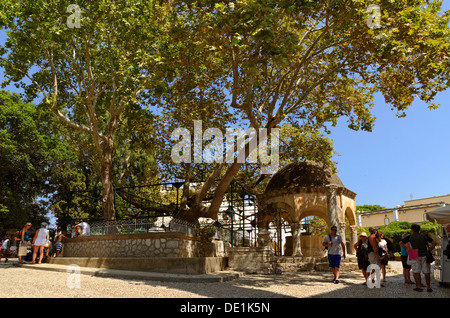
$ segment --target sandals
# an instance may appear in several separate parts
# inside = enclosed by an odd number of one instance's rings
[[[412,290],[419,292],[423,292],[423,289],[419,288],[415,288]],[[427,291],[428,292],[433,292],[432,288],[428,288]]]

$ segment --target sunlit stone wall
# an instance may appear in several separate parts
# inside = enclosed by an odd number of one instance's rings
[[[131,234],[109,235],[94,236],[71,238],[66,239],[63,243],[63,256],[68,257],[199,257],[199,240],[193,236],[187,234],[170,232],[163,232],[161,233],[149,233]]]

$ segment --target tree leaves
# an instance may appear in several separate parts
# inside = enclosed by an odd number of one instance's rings
[[[8,81],[21,81],[31,99],[40,95],[60,119],[74,129],[91,136],[100,167],[111,165],[113,149],[123,153],[125,158],[136,152],[150,160],[153,156],[142,149],[148,140],[140,139],[135,149],[125,143],[134,139],[132,127],[150,133],[144,126],[149,125],[161,133],[152,140],[156,148],[161,176],[176,179],[200,174],[200,168],[211,173],[214,169],[195,166],[174,165],[169,158],[173,141],[169,140],[170,132],[179,127],[191,129],[194,120],[201,120],[204,128],[251,127],[255,129],[281,127],[289,132],[285,160],[311,159],[329,163],[333,152],[330,141],[325,138],[329,125],[335,125],[340,117],[346,118],[350,129],[371,131],[376,121],[371,112],[375,92],[382,93],[387,103],[402,117],[416,98],[421,99],[431,108],[437,107],[433,101],[435,95],[449,86],[449,13],[441,14],[439,1],[404,0],[400,1],[376,1],[381,10],[381,28],[367,28],[368,8],[374,1],[357,0],[297,1],[173,1],[169,3],[162,1],[81,1],[81,29],[66,27],[67,9],[70,1],[49,2],[45,1],[21,2],[5,0],[0,11],[0,25],[9,29],[8,41],[1,49],[1,63],[5,68]],[[218,166],[222,173],[221,190],[244,166]],[[155,113],[155,117],[147,118],[139,108]],[[31,85],[23,84],[25,79],[32,81]],[[207,190],[199,191],[203,197]]]
[[[221,80],[212,82],[205,81],[202,88],[220,83],[223,90],[229,91],[230,100],[221,104],[229,107],[227,112],[242,118],[238,121],[254,128],[280,125],[287,122],[293,126],[284,126],[292,135],[286,148],[293,158],[305,158],[327,162],[333,152],[329,147],[321,153],[307,147],[302,140],[300,132],[309,132],[318,137],[321,132],[327,132],[327,125],[335,125],[340,117],[347,117],[349,129],[371,131],[376,121],[371,112],[375,92],[381,92],[401,117],[417,97],[434,107],[432,100],[436,93],[448,87],[448,62],[446,58],[449,44],[448,15],[438,15],[440,4],[436,1],[380,1],[381,15],[381,29],[371,29],[366,26],[367,8],[373,1],[341,1],[235,1],[232,9],[223,2],[210,6],[208,1],[196,1],[192,5],[196,9],[189,11],[193,20],[186,26],[195,32],[195,51],[202,50],[209,59],[214,59],[217,63],[208,66],[209,78]],[[310,144],[325,145],[325,139],[315,138]],[[209,26],[207,34],[195,31],[204,29]],[[223,50],[209,49],[221,46]],[[186,53],[193,51],[188,46]]]
[[[8,29],[8,37],[5,45],[6,53],[0,60],[1,65],[5,68],[8,81],[22,82],[26,79],[31,81],[31,85],[24,86],[30,100],[38,97],[65,123],[70,127],[91,136],[95,149],[95,154],[101,168],[104,194],[104,211],[109,219],[114,217],[112,190],[112,169],[116,137],[121,117],[125,110],[135,104],[144,104],[150,94],[160,95],[165,91],[166,83],[161,78],[160,69],[165,62],[160,52],[167,43],[164,36],[167,18],[166,6],[156,1],[143,1],[136,0],[124,2],[108,1],[80,1],[81,15],[80,28],[72,28],[65,23],[69,14],[65,11],[72,1],[50,2],[39,0],[30,2],[3,1],[1,9],[3,16],[0,25]]]
[[[54,158],[54,146],[56,140],[47,134],[44,127],[38,123],[40,112],[30,104],[24,103],[17,93],[13,94],[0,90],[0,160],[2,168],[0,172],[0,205],[5,213],[0,215],[0,222],[4,228],[23,226],[27,220],[44,221],[45,205],[39,202],[38,198],[46,194],[50,177],[51,158]]]

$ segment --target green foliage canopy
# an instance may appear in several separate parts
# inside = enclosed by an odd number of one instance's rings
[[[295,147],[285,147],[285,161],[306,158],[329,162],[332,153],[329,141],[320,134],[327,131],[327,125],[336,125],[339,118],[347,118],[349,129],[371,131],[376,120],[371,113],[374,92],[382,93],[387,103],[402,117],[415,98],[422,100],[431,108],[437,107],[433,101],[435,95],[449,86],[449,13],[440,14],[440,1],[404,0],[381,0],[377,1],[353,0],[300,1],[242,0],[233,2],[201,1],[78,1],[82,11],[81,29],[70,29],[66,24],[68,7],[73,1],[24,1],[4,0],[0,6],[0,27],[8,29],[8,40],[0,49],[0,64],[5,68],[7,81],[20,83],[30,98],[38,97],[68,126],[88,136],[100,167],[105,218],[115,218],[112,193],[114,153],[117,149],[117,135],[122,123],[134,128],[141,112],[126,112],[147,102],[159,106],[171,129],[196,119],[205,120],[205,126],[224,127],[227,123],[271,130],[284,124],[286,141]],[[190,217],[216,216],[230,182],[243,169],[243,164],[235,162],[228,165],[218,164],[208,171],[209,176],[190,207],[185,206]],[[381,29],[367,28],[367,7],[375,2],[382,8]],[[322,153],[314,146],[306,147],[306,151],[300,151],[308,140],[326,145]],[[212,188],[215,193],[208,208],[200,203]],[[191,177],[191,173],[174,169],[177,176]],[[128,142],[127,136],[120,136],[120,143]],[[212,184],[219,176],[219,185]]]
[[[56,158],[58,140],[48,134],[45,123],[40,124],[40,120],[46,116],[32,104],[23,102],[18,94],[0,90],[0,160],[1,164],[0,175],[0,226],[4,229],[24,226],[27,221],[39,222],[45,219],[45,203],[41,201],[50,185],[51,180],[50,173],[50,158]]]
[[[387,225],[376,228],[383,234],[383,236],[392,240],[394,252],[399,252],[400,248],[398,244],[402,238],[403,234],[411,234],[411,227],[412,223],[408,222],[397,221],[393,221]],[[419,224],[421,228],[420,232],[422,233],[429,234],[427,233],[439,234],[439,231],[436,232],[436,229],[440,227],[440,225],[436,223],[432,222],[424,222]],[[359,228],[358,234],[364,231],[369,234],[368,228]]]

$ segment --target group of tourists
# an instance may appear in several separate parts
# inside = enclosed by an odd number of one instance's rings
[[[414,291],[422,292],[424,287],[426,287],[427,292],[432,292],[430,281],[431,281],[431,264],[434,260],[432,253],[437,243],[428,235],[420,233],[420,226],[414,223],[411,227],[412,234],[404,237],[399,243],[402,249],[404,249],[403,265],[406,284],[412,282],[409,278],[409,271],[412,270],[415,283]],[[423,285],[421,281],[421,273],[423,273],[426,281],[426,286]]]
[[[4,235],[1,245],[0,256],[0,262],[2,257],[4,257],[6,263],[8,260],[8,256],[12,255],[12,246],[17,256],[19,264],[23,264],[27,258],[32,264],[36,263],[40,264],[44,257],[59,256],[62,250],[62,241],[65,235],[59,226],[53,235],[51,235],[46,222],[42,222],[39,227],[35,232],[33,238],[30,237],[30,231],[33,223],[27,222],[22,229],[19,230],[14,234],[11,240],[8,235]]]
[[[366,283],[371,273],[367,272],[368,267],[372,264],[379,266],[382,274],[382,281],[386,283],[386,268],[388,264],[390,252],[392,252],[392,242],[388,239],[384,239],[383,233],[371,227],[369,230],[370,235],[368,237],[366,232],[361,232],[358,242],[354,246],[356,252],[359,270],[360,268],[366,281]]]
[[[7,235],[3,235],[0,246],[0,260],[5,257],[5,262],[7,262],[9,257],[17,256],[19,264],[22,264],[28,260],[32,264],[36,263],[40,264],[44,257],[58,257],[62,251],[63,240],[66,236],[65,232],[62,231],[61,226],[58,226],[56,230],[49,231],[47,222],[42,222],[39,227],[35,232],[32,239],[30,232],[33,223],[27,222],[22,229],[17,230],[11,239]],[[84,236],[90,236],[90,225],[87,223],[87,219],[83,219],[81,223],[74,225],[75,237]]]
[[[420,226],[414,223],[411,227],[411,233],[405,233],[399,244],[401,248],[401,255],[404,279],[406,284],[415,284],[414,291],[422,292],[425,287],[428,293],[433,291],[430,282],[431,272],[430,268],[433,261],[432,253],[437,243],[428,235],[420,233]],[[382,282],[386,282],[386,267],[388,264],[392,243],[386,238],[384,238],[382,233],[371,226],[369,229],[369,237],[365,231],[360,234],[358,242],[353,245],[356,252],[358,266],[361,270],[365,280],[364,284],[368,285],[368,281],[374,273],[377,265],[382,274]],[[337,227],[332,225],[330,234],[325,237],[322,244],[328,252],[328,260],[334,277],[332,282],[339,283],[341,255],[346,258],[345,245],[341,236],[337,234]],[[426,286],[421,283],[421,273],[423,273],[425,278]],[[412,270],[414,281],[409,277]],[[384,287],[381,282],[379,286]]]

